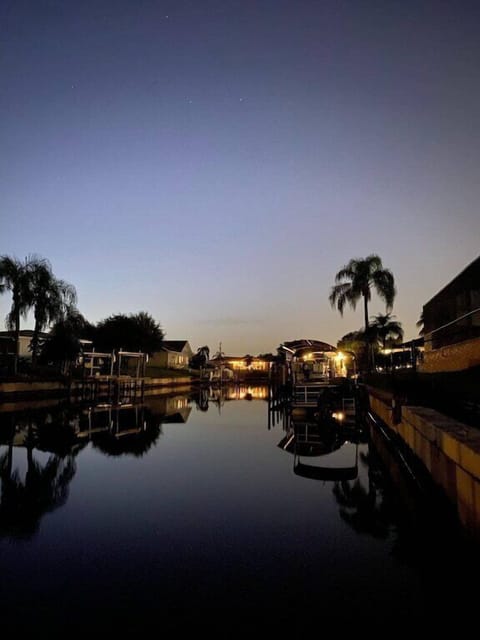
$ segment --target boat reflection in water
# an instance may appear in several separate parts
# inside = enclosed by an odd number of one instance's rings
[[[291,418],[290,425],[284,438],[279,442],[278,446],[285,451],[293,455],[293,470],[296,475],[307,478],[328,481],[337,481],[354,480],[358,475],[358,445],[361,440],[361,432],[355,423],[345,423],[342,415],[333,414],[329,417],[308,414],[300,418]]]

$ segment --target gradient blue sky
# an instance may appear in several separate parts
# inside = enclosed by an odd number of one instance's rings
[[[480,254],[480,10],[477,2],[217,0],[132,1],[6,0],[0,1],[0,253],[22,257],[34,253],[49,259],[56,275],[76,286],[80,310],[92,323],[118,312],[148,311],[162,326],[168,339],[188,339],[194,349],[204,344],[235,354],[273,351],[285,340],[308,337],[332,342],[362,326],[362,309],[346,311],[342,319],[327,300],[336,272],[351,258],[377,253],[394,273],[398,290],[394,313],[404,326],[406,339],[418,336],[416,324],[424,303]],[[0,297],[1,317],[10,309],[10,295]],[[370,313],[384,312],[384,305],[374,295]]]

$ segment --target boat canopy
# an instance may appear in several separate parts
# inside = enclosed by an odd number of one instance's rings
[[[338,350],[332,345],[322,341],[310,339],[301,339],[299,340],[289,341],[282,344],[278,349],[287,353],[293,358],[302,358],[306,354],[314,354],[318,356],[329,356],[331,357],[336,355]]]

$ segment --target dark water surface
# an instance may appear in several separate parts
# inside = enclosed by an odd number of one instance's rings
[[[323,620],[336,621],[338,628],[388,621],[395,623],[454,621],[460,627],[476,609],[477,590],[467,582],[478,579],[478,552],[456,528],[449,511],[411,481],[379,435],[363,425],[361,431],[319,435],[311,456],[299,446],[306,427],[301,424],[293,441],[285,417],[273,425],[267,401],[254,398],[255,392],[243,399],[215,402],[183,397],[148,400],[143,408],[80,410],[76,407],[49,407],[0,412],[0,463],[2,479],[0,514],[0,610],[3,630],[49,632],[108,630],[122,632],[192,628],[223,631],[229,637],[237,630],[283,629],[294,636],[320,628]],[[325,455],[321,437],[332,448],[336,451]]]

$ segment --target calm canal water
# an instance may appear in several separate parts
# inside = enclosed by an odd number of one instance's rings
[[[456,528],[449,510],[422,486],[416,485],[391,453],[381,436],[367,428],[317,431],[299,421],[294,432],[286,417],[270,412],[263,388],[230,390],[231,401],[207,391],[198,397],[150,398],[143,407],[114,410],[98,407],[94,410],[66,405],[4,407],[0,415],[0,465],[2,484],[0,512],[0,610],[3,630],[28,631],[98,630],[135,631],[181,629],[185,624],[224,629],[227,636],[236,630],[265,628],[307,633],[325,619],[341,625],[382,622],[456,620],[459,625],[471,612],[478,594],[467,582],[478,577],[478,552]]]

